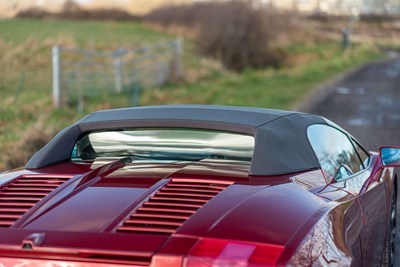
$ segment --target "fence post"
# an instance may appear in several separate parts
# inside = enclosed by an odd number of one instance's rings
[[[78,82],[77,81],[78,87],[77,86],[78,100],[78,107],[77,109],[78,113],[82,114],[84,110],[84,103],[85,99],[84,98],[85,94],[84,89],[83,74],[81,67],[81,63],[79,63],[76,67],[76,73],[78,74],[77,78]]]
[[[115,89],[117,93],[118,93],[122,92],[123,88],[123,83],[122,64],[122,57],[127,53],[126,49],[119,49],[115,51],[112,56],[113,58],[114,69],[115,77]]]
[[[140,98],[142,90],[141,85],[139,83],[135,83],[133,84],[132,93],[132,105],[133,107],[141,105],[140,104]]]
[[[174,43],[173,60],[173,65],[175,69],[173,70],[174,72],[175,77],[174,78],[178,79],[182,77],[183,72],[182,65],[182,61],[183,43],[183,39],[180,37],[176,39]]]
[[[119,93],[120,92],[122,92],[122,80],[121,63],[121,58],[118,56],[117,56],[113,58],[114,63],[115,81],[115,91]]]
[[[53,99],[53,103],[56,108],[60,108],[61,106],[61,89],[60,76],[61,72],[60,67],[60,47],[58,46],[53,46],[52,51],[52,75]]]

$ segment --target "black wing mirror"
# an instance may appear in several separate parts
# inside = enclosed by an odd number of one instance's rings
[[[396,147],[392,146],[394,147],[381,147],[380,150],[380,155],[382,162],[383,166],[392,167],[400,167],[400,147]]]

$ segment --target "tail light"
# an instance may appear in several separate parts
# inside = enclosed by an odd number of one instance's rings
[[[199,241],[199,242],[192,250],[187,258],[185,267],[256,267],[275,266],[285,247],[278,245],[257,243],[237,241],[217,239],[210,239],[206,238]]]

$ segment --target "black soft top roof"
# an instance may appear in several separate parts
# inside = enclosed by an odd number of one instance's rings
[[[258,175],[265,176],[282,174],[321,168],[307,138],[307,127],[313,124],[329,124],[326,120],[320,116],[296,112],[258,108],[223,106],[195,105],[171,105],[169,106],[150,106],[98,111],[90,114],[62,131],[30,159],[26,166],[27,169],[35,169],[61,162],[70,160],[72,150],[79,137],[92,131],[142,127],[172,127],[209,129],[238,132],[255,136],[255,147],[249,175]]]

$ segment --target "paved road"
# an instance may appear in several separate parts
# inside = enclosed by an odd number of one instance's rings
[[[356,137],[368,150],[377,150],[382,145],[400,145],[400,59],[394,59],[384,62],[369,64],[353,72],[349,75],[338,82],[330,85],[330,94],[321,102],[310,109],[311,113],[319,114],[337,123]]]
[[[369,64],[353,72],[336,82],[331,83],[324,89],[327,95],[325,93],[323,100],[308,108],[307,112],[319,114],[335,122],[348,131],[370,150],[377,151],[381,145],[400,145],[400,58]],[[397,242],[395,262],[395,266],[400,266],[400,228],[398,223]],[[400,222],[400,206],[398,203],[397,222]]]

